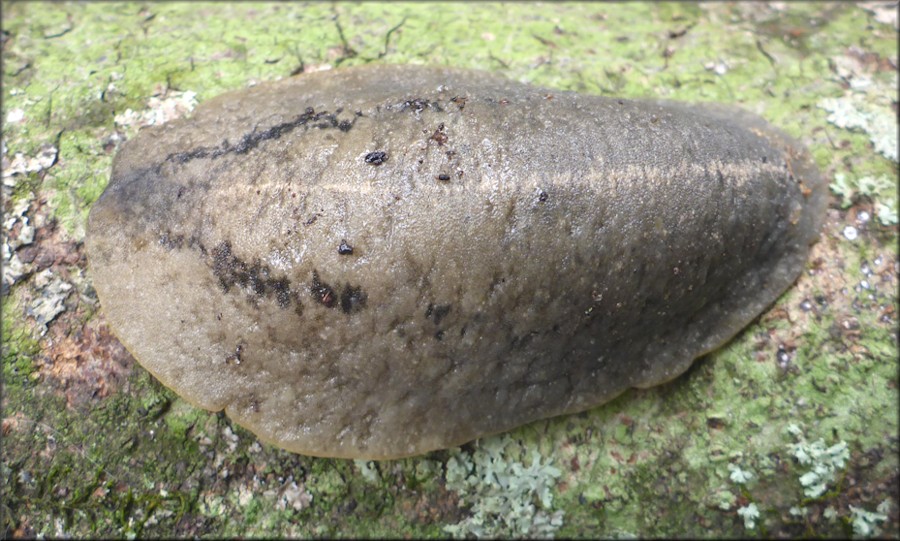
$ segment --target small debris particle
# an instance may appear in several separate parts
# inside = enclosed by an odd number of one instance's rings
[[[7,115],[7,123],[13,124],[21,122],[25,117],[25,112],[21,109],[16,108],[9,111]]]
[[[459,110],[463,110],[465,106],[467,99],[466,97],[461,97],[457,96],[450,99],[451,102],[456,104],[458,106]]]
[[[240,365],[242,360],[241,356],[244,348],[243,344],[238,344],[235,348],[234,352],[230,354],[225,357],[225,363],[228,364]]]
[[[338,248],[338,253],[341,255],[353,255],[353,248],[343,238]]]
[[[707,62],[704,66],[705,70],[713,72],[717,75],[721,76],[726,74],[729,69],[727,65],[721,62],[717,63],[711,62]]]
[[[46,334],[48,325],[61,313],[66,309],[64,302],[72,290],[74,286],[64,281],[49,269],[47,269],[36,275],[34,283],[39,292],[39,296],[26,309],[27,315],[34,318],[40,330],[41,335]]]
[[[136,112],[128,108],[124,113],[116,115],[113,120],[119,128],[144,127],[162,124],[171,120],[185,116],[197,106],[196,92],[191,91],[169,93],[167,98],[152,97],[148,100],[146,109],[141,112]]]
[[[847,330],[856,330],[860,328],[860,324],[857,318],[853,317],[849,317],[851,318],[846,319],[841,322],[842,327]]]
[[[386,152],[380,151],[375,151],[367,154],[364,159],[366,164],[375,165],[380,165],[386,161],[387,161],[387,156]]]
[[[16,175],[25,175],[42,171],[48,169],[56,164],[58,156],[58,150],[55,146],[48,144],[44,144],[36,156],[32,157],[27,157],[23,152],[17,152],[9,163],[4,155],[4,165],[2,175],[3,179],[9,179]],[[8,180],[3,183],[9,186],[15,186],[16,183]]]
[[[781,369],[786,369],[790,364],[791,359],[790,355],[783,345],[779,345],[776,354],[776,360],[778,364]]]
[[[436,142],[440,146],[441,146],[447,143],[449,139],[445,132],[444,134],[445,127],[444,123],[441,123],[431,136],[430,139]]]

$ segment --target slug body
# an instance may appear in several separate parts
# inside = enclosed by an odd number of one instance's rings
[[[380,459],[414,455],[459,444],[538,419],[583,410],[607,402],[628,388],[653,386],[682,374],[695,358],[725,343],[774,301],[797,278],[821,226],[826,196],[824,183],[804,148],[756,116],[721,106],[621,100],[537,88],[480,72],[407,66],[377,66],[308,74],[223,95],[199,106],[192,118],[145,130],[119,151],[109,185],[90,213],[86,246],[96,290],[111,327],[144,367],[194,405],[221,410],[268,442],[308,455]]]

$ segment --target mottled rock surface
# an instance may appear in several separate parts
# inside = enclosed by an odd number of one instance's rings
[[[817,239],[826,199],[825,186],[805,149],[757,117],[730,107],[612,99],[530,87],[488,73],[407,66],[372,66],[305,75],[220,96],[198,107],[193,117],[143,131],[118,154],[108,188],[91,212],[86,246],[96,289],[113,330],[143,366],[193,404],[226,413],[267,441],[306,455],[388,459],[451,446],[545,417],[583,410],[610,400],[628,388],[653,386],[679,376],[695,358],[723,344],[775,300],[803,269],[809,245]]]

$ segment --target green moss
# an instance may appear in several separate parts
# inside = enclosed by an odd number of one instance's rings
[[[4,391],[5,396],[20,389],[24,386],[30,385],[31,377],[35,369],[33,363],[34,359],[40,352],[40,346],[28,328],[24,327],[18,317],[14,306],[10,306],[10,297],[3,298],[2,323],[2,363]]]
[[[207,413],[192,406],[183,400],[175,398],[163,419],[168,429],[174,434],[186,439],[190,431],[208,416]],[[191,445],[195,444],[192,440]]]
[[[21,200],[30,200],[34,199],[36,191],[40,184],[40,180],[37,174],[31,174],[25,176],[21,176],[15,180],[16,182],[11,191],[9,199],[13,206]]]
[[[53,194],[52,204],[58,221],[70,235],[80,238],[84,235],[84,226],[90,206],[99,196],[107,183],[111,157],[105,154],[102,147],[101,133],[96,130],[80,130],[78,131],[66,131],[58,138],[60,163],[51,169],[52,174],[45,179],[43,188]]]
[[[163,511],[171,513],[156,525],[170,530],[188,510],[191,496],[187,491],[171,488],[180,486],[184,473],[198,468],[197,458],[183,448],[177,435],[161,429],[152,419],[153,412],[130,408],[131,396],[116,395],[98,407],[83,411],[75,411],[67,407],[64,398],[46,390],[35,389],[25,395],[19,394],[26,389],[18,386],[7,387],[15,392],[7,394],[5,415],[14,417],[16,425],[4,439],[4,459],[8,509],[13,520],[27,515],[36,534],[49,535],[105,536],[115,532],[119,535],[143,533],[149,518]],[[140,373],[133,378],[133,390],[143,396],[156,394],[147,374]],[[14,525],[8,522],[3,525],[7,533]],[[158,486],[169,486],[168,490],[161,492]],[[74,452],[57,452],[70,448]]]

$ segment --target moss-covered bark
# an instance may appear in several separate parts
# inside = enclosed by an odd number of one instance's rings
[[[2,527],[4,535],[441,536],[456,534],[597,536],[770,536],[874,534],[898,536],[897,185],[896,131],[897,41],[896,11],[877,4],[584,4],[353,4],[45,3],[3,3],[3,267]],[[105,185],[114,151],[141,126],[178,115],[219,92],[304,71],[371,62],[442,64],[499,71],[512,78],[561,89],[629,97],[646,96],[737,103],[760,114],[808,144],[835,192],[823,236],[798,283],[740,336],[669,385],[625,395],[596,410],[533,424],[462,448],[406,460],[370,463],[302,457],[262,445],[223,416],[195,410],[152,379],[110,335],[96,301],[82,248],[85,216]]]

